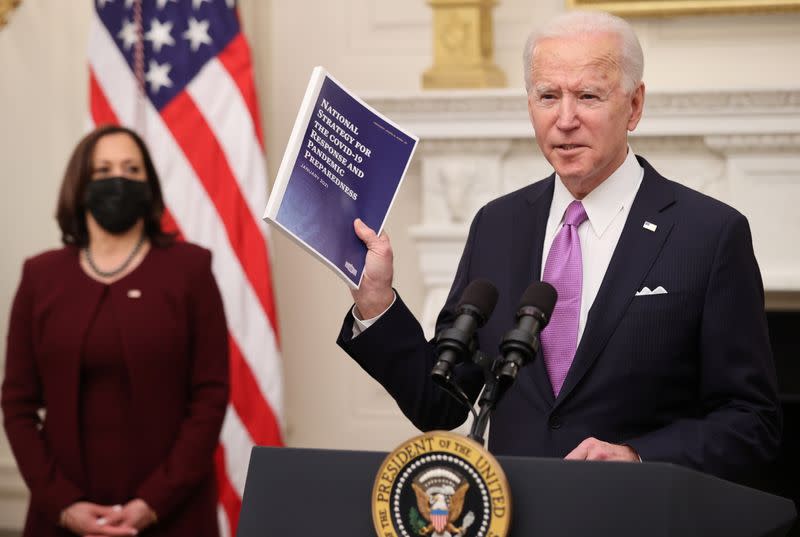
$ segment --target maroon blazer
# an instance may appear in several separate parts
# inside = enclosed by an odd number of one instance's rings
[[[191,244],[179,243],[166,247],[153,247],[139,266],[123,278],[110,285],[112,308],[118,320],[130,388],[132,416],[129,427],[136,444],[131,451],[131,468],[125,468],[134,488],[132,498],[141,497],[155,510],[160,520],[143,535],[217,536],[216,496],[213,458],[228,399],[228,356],[227,331],[221,296],[211,271],[211,252]],[[67,246],[26,260],[21,281],[11,311],[1,404],[6,432],[23,477],[32,493],[24,535],[39,537],[71,534],[57,527],[60,512],[75,501],[87,498],[82,489],[86,480],[79,438],[79,393],[82,344],[105,286],[87,276],[79,266],[79,249]],[[37,412],[43,407],[47,414],[43,420]]]

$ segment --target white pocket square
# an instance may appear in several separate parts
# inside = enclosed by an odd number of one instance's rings
[[[667,294],[666,288],[659,286],[652,290],[648,287],[645,286],[639,291],[634,296],[647,296],[652,295]]]

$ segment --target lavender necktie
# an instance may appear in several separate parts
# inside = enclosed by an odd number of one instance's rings
[[[588,218],[581,201],[575,200],[566,208],[563,225],[552,243],[546,262],[542,279],[554,286],[558,294],[558,299],[548,324],[541,334],[541,343],[544,360],[554,393],[558,396],[574,357],[576,351],[583,279],[581,249],[577,227]]]

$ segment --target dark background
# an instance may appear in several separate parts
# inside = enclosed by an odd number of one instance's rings
[[[778,462],[773,492],[793,499],[800,510],[800,311],[773,311],[767,313],[771,341],[775,358],[778,377],[779,389],[784,416],[782,449],[780,458]],[[793,530],[788,534],[792,537],[800,537],[800,523],[795,523]]]

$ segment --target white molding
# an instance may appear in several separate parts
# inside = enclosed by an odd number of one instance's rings
[[[343,51],[353,59],[363,58],[365,51],[383,56],[387,65],[392,65],[386,53],[395,54],[399,43],[403,43],[403,54],[410,56],[429,56],[432,49],[432,38],[430,34],[430,21],[432,16],[427,6],[394,2],[387,0],[355,0],[350,8],[339,10],[345,15],[339,21],[346,29],[342,38],[346,46]]]
[[[647,94],[644,116],[633,136],[694,136],[798,133],[800,129],[800,90],[755,90],[751,91],[705,92],[656,92]],[[478,132],[482,138],[528,138],[534,135],[528,117],[525,92],[517,89],[496,89],[492,90],[455,90],[366,95],[367,101],[395,121],[410,129],[423,139],[467,139],[475,137]]]
[[[786,134],[757,134],[717,136],[709,136],[704,138],[707,146],[724,153],[751,153],[766,152],[770,153],[783,152],[795,152],[800,151],[800,133],[795,132]],[[800,129],[796,124],[795,130]]]

